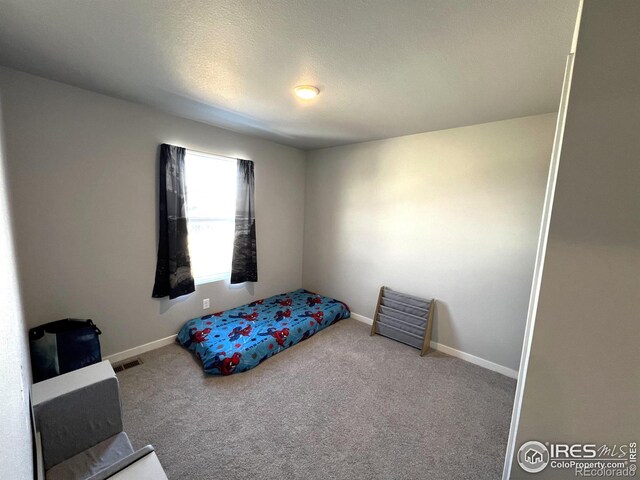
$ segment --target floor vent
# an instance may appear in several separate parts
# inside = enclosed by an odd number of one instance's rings
[[[142,364],[143,362],[138,358],[136,358],[117,365],[113,367],[115,372],[117,373],[134,367]]]

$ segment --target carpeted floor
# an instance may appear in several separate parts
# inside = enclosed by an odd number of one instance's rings
[[[369,327],[350,318],[271,358],[253,370],[228,377],[206,377],[190,352],[174,344],[142,355],[143,364],[118,374],[121,384],[125,429],[136,447],[152,443],[170,479],[396,479],[497,480],[501,475],[516,381],[435,351],[421,358],[417,350],[379,336],[369,337]]]

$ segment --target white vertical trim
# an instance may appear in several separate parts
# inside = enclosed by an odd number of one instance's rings
[[[459,358],[468,362],[499,373],[514,379],[518,377],[518,373],[517,371],[507,367],[476,356],[453,348],[436,342],[432,341],[429,346],[435,350],[436,350],[454,357]],[[351,318],[369,325],[373,325],[373,319],[351,312]]]
[[[524,338],[517,386],[515,395],[502,479],[509,480],[511,472],[517,434],[529,360],[532,340],[536,317],[548,237],[562,146],[574,63],[574,52],[567,56],[563,86],[549,171],[537,251]],[[579,16],[582,11],[580,5]],[[579,24],[580,15],[577,20]],[[578,31],[576,27],[576,37]]]
[[[576,53],[579,34],[580,25],[583,7],[584,0],[580,0],[578,7],[577,17],[576,20],[570,53],[571,55]]]

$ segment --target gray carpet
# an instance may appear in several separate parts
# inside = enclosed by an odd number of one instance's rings
[[[515,386],[514,380],[435,351],[421,358],[417,350],[379,336],[369,337],[367,326],[349,318],[270,359],[251,371],[227,377],[205,376],[190,352],[174,344],[140,356],[145,364],[117,374],[121,383],[125,428],[136,448],[152,443],[170,479],[457,479],[498,479],[501,475]]]

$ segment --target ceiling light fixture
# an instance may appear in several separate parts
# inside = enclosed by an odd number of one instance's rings
[[[294,88],[295,95],[304,100],[309,100],[315,98],[320,92],[318,88],[314,86],[310,85],[299,85]]]

